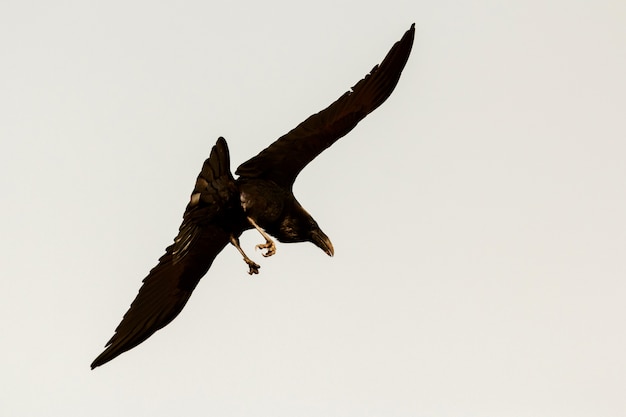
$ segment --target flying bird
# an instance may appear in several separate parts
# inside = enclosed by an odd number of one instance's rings
[[[414,23],[398,42],[394,44],[380,65],[376,66],[350,90],[325,109],[308,118],[257,155],[239,166],[235,172],[237,179],[231,173],[228,147],[224,138],[219,138],[202,167],[184,214],[178,235],[145,279],[136,297],[101,354],[91,364],[92,369],[106,363],[143,342],[154,333],[168,324],[181,312],[199,281],[207,272],[216,256],[230,243],[238,250],[247,265],[249,274],[258,274],[260,266],[249,258],[239,244],[239,236],[248,229],[257,229],[266,241],[258,246],[266,258],[277,252],[272,236],[281,242],[312,242],[331,257],[335,253],[332,243],[313,218],[297,201],[292,191],[293,184],[300,171],[324,150],[349,132],[367,115],[382,104],[391,94],[398,82],[411,50],[415,32]]]

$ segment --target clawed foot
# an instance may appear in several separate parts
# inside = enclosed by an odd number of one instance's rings
[[[231,235],[230,240],[231,244],[238,250],[243,257],[244,260],[249,267],[249,275],[258,274],[260,266],[251,260],[245,253],[241,247],[239,241],[238,237]]]
[[[276,248],[275,244],[272,240],[268,240],[263,244],[259,244],[254,247],[257,249],[267,249],[266,253],[262,253],[262,256],[267,257],[274,255],[276,252]]]
[[[264,253],[261,254],[265,257],[273,256],[276,252],[276,248],[275,244],[267,233],[263,229],[259,227],[256,223],[251,217],[247,217],[247,219],[252,226],[259,231],[266,241],[266,243],[262,244],[256,245],[256,249],[266,249],[268,250]]]
[[[248,264],[249,268],[249,272],[248,273],[249,275],[258,274],[259,272],[260,265],[257,264],[248,258],[244,258],[244,261]]]

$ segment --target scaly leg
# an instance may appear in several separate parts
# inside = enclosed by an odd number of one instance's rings
[[[266,241],[266,243],[257,245],[255,248],[260,249],[267,249],[267,252],[261,254],[265,257],[273,256],[276,252],[276,248],[275,244],[269,235],[260,227],[256,223],[251,217],[247,217],[247,219],[252,226],[259,231]]]
[[[260,273],[259,272],[260,265],[259,265],[254,262],[247,256],[243,250],[240,245],[239,240],[237,237],[231,235],[230,238],[230,242],[240,253],[243,257],[244,261],[248,264],[249,268],[249,275],[256,274]]]

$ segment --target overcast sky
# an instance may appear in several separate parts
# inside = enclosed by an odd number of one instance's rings
[[[622,1],[424,1],[416,0],[283,2],[5,1],[0,2],[0,190],[2,197],[0,259],[0,416],[449,416],[453,417],[626,416],[626,46],[626,3]],[[198,172],[218,136],[228,139],[233,169],[313,113],[323,109],[364,76],[415,21],[416,37],[412,55],[391,98],[303,171],[295,185],[295,194],[333,241],[336,256],[330,258],[312,244],[279,244],[276,256],[266,259],[252,248],[263,240],[256,232],[245,232],[241,244],[261,266],[261,274],[252,278],[234,247],[224,249],[178,319],[141,345],[93,372],[89,369],[137,293],[142,280],[175,237]]]

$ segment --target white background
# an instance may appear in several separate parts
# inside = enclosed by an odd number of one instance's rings
[[[0,416],[626,416],[626,219],[626,4],[622,1],[332,1],[300,2],[4,1],[0,4],[0,191],[2,196],[0,228]],[[243,246],[262,266],[260,276],[250,277],[237,251],[227,246],[198,287],[182,315],[148,341],[95,371],[88,370],[138,291],[141,281],[175,237],[196,176],[219,135],[229,140],[233,169],[310,115],[330,104],[378,63],[414,21],[416,25],[415,45],[398,87],[387,102],[303,171],[294,193],[332,239],[337,254],[331,259],[311,244],[279,244],[276,256],[265,260],[252,247],[263,240],[256,232],[245,233]]]

